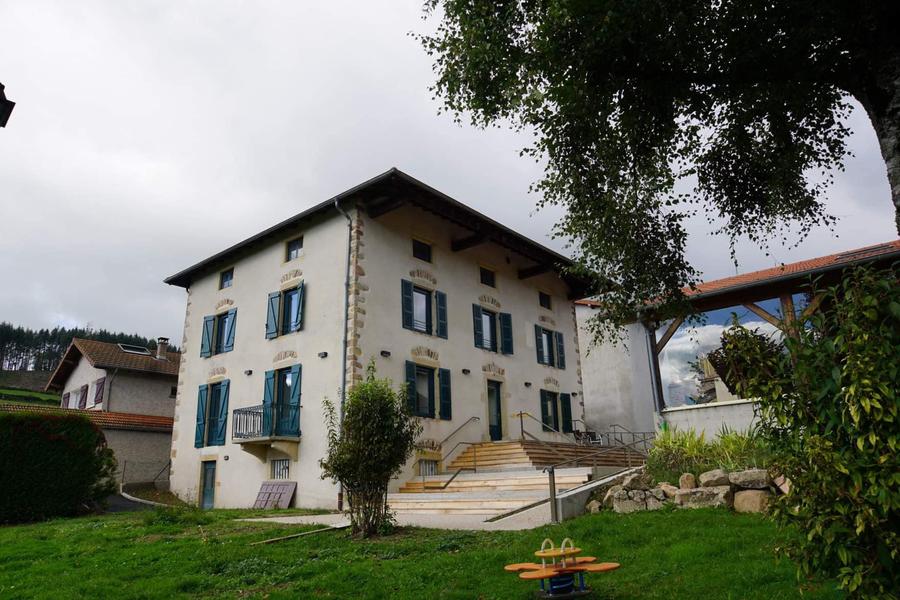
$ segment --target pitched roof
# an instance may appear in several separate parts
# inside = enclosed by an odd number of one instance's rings
[[[806,280],[810,277],[826,273],[839,271],[849,266],[873,262],[886,262],[900,259],[900,239],[892,241],[774,267],[700,283],[695,289],[686,288],[682,291],[693,301],[706,300],[756,288],[775,290],[775,284],[790,281]],[[598,308],[601,304],[591,299],[583,299],[575,303]]]
[[[46,390],[57,390],[62,388],[82,356],[95,368],[104,369],[118,369],[141,372],[153,375],[177,378],[181,355],[178,351],[166,352],[166,359],[157,359],[155,353],[148,355],[136,354],[124,351],[118,344],[78,338],[73,338],[72,342],[46,385]]]
[[[0,412],[11,412],[18,413],[25,412],[52,415],[69,415],[73,414],[85,416],[95,424],[102,429],[157,432],[170,433],[173,428],[174,419],[169,417],[124,413],[60,408],[27,404],[8,404],[0,403]]]
[[[522,278],[546,271],[555,271],[575,290],[582,288],[583,282],[561,271],[572,264],[570,259],[510,229],[462,203],[395,168],[387,171],[240,242],[165,279],[165,283],[187,288],[196,278],[233,262],[235,258],[257,246],[262,246],[301,227],[303,223],[317,216],[332,212],[337,215],[338,205],[343,200],[353,201],[366,210],[371,218],[376,218],[406,203],[414,204],[470,231],[472,235],[454,241],[454,250],[462,250],[484,241],[490,241],[521,255],[535,264],[522,270]]]

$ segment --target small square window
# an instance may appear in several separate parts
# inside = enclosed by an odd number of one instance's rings
[[[177,394],[177,386],[171,386],[170,388],[170,392],[169,397],[172,398],[176,398]]]
[[[272,475],[272,480],[288,480],[290,477],[290,459],[271,459]]]
[[[288,241],[286,245],[286,260],[289,261],[296,259],[300,256],[303,248],[303,237],[301,237]]]
[[[219,289],[223,289],[231,287],[233,282],[233,276],[234,272],[233,268],[229,268],[229,269],[222,271],[220,275]]]
[[[416,258],[430,263],[432,260],[432,249],[431,245],[419,240],[413,239],[412,244],[413,256]]]
[[[480,269],[480,280],[482,284],[487,285],[491,287],[496,287],[495,272],[492,270],[482,267]]]
[[[552,309],[552,303],[551,296],[543,292],[539,292],[539,302],[540,306],[546,309]]]

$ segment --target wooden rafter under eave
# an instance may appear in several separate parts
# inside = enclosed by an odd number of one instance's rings
[[[684,321],[684,317],[679,317],[672,321],[660,339],[656,343],[655,349],[657,356],[662,350]]]

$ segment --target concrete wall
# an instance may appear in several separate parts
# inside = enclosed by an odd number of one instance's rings
[[[111,376],[107,378],[106,400],[104,402],[105,410],[116,412],[173,417],[175,408],[175,399],[171,394],[171,390],[177,383],[177,378],[145,374],[138,372],[110,370]]]
[[[270,478],[270,459],[288,457],[270,448],[251,453],[232,440],[233,410],[263,404],[265,371],[302,364],[300,427],[302,431],[298,459],[290,463],[291,480],[298,481],[296,506],[334,508],[337,504],[337,486],[320,478],[318,462],[327,448],[322,400],[326,396],[337,402],[340,387],[346,245],[348,232],[345,219],[334,213],[317,224],[287,234],[232,264],[221,264],[221,270],[234,267],[233,286],[219,291],[219,271],[194,281],[188,292],[182,355],[171,456],[173,461],[171,489],[184,500],[197,502],[201,475],[201,461],[216,460],[216,507],[249,507],[256,498],[261,482]],[[225,445],[194,449],[194,439],[199,385],[230,379],[229,412]],[[268,293],[296,286],[302,279],[305,283],[305,313],[303,330],[269,340],[265,338]],[[237,311],[234,351],[201,359],[200,354],[203,316],[224,312],[235,307]],[[303,234],[304,248],[301,257],[285,262],[285,242]],[[328,352],[327,358],[317,358],[319,352]]]
[[[105,429],[103,430],[108,446],[113,450],[117,461],[117,483],[142,483],[151,482],[168,463],[171,444],[171,434],[166,433]],[[167,473],[163,473],[164,479]]]
[[[476,442],[490,440],[487,398],[487,380],[502,382],[502,426],[504,439],[519,439],[521,429],[514,413],[525,410],[540,419],[540,389],[572,394],[573,418],[582,419],[579,361],[573,304],[567,300],[567,286],[552,272],[520,281],[517,270],[530,264],[525,259],[490,242],[459,252],[451,252],[451,240],[471,233],[418,208],[406,206],[373,220],[363,216],[360,234],[363,252],[359,271],[363,313],[358,320],[358,369],[374,359],[379,375],[390,377],[397,387],[405,381],[405,360],[452,371],[452,420],[423,419],[423,439],[439,442],[471,417],[479,417],[452,438],[443,451],[460,441]],[[418,286],[448,294],[448,339],[402,328],[401,282],[405,278]],[[491,311],[511,313],[513,329],[513,355],[505,355],[475,347],[472,306],[476,303]],[[564,334],[567,367],[563,370],[537,363],[534,327],[536,323]],[[432,263],[419,260],[412,256],[412,237],[432,244]],[[537,422],[526,420],[526,429],[541,438],[572,442],[572,437],[543,432]],[[480,283],[480,265],[496,271],[496,288]],[[552,295],[551,311],[539,306],[539,290]],[[410,465],[397,482],[411,475]],[[391,352],[389,359],[381,356],[382,350]]]
[[[593,337],[588,329],[589,321],[597,312],[589,307],[580,305],[576,309],[578,325],[579,344],[582,349],[582,376],[584,389],[585,421],[590,429],[597,431],[607,431],[611,425],[617,424],[637,432],[654,431],[656,418],[653,396],[653,381],[650,366],[650,348],[645,328],[638,322],[623,327],[624,339],[620,344],[593,344]]]
[[[754,412],[755,402],[751,400],[735,400],[697,405],[669,408],[662,410],[662,416],[667,424],[680,430],[694,429],[698,434],[705,433],[707,440],[715,437],[725,425],[734,430],[746,431],[755,424],[756,420]]]
[[[63,408],[78,408],[77,400],[74,399],[73,394],[78,393],[82,385],[88,385],[88,393],[87,397],[86,408],[95,408],[99,410],[102,406],[95,406],[94,402],[97,380],[106,376],[106,371],[102,369],[98,369],[92,366],[88,360],[82,356],[78,364],[72,372],[65,384],[61,397],[66,393],[70,393],[68,406],[63,406]],[[107,395],[107,389],[104,389],[104,405]],[[108,387],[108,379],[104,385]]]

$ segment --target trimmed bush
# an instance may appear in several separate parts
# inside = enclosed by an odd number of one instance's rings
[[[115,491],[114,475],[115,460],[101,430],[86,418],[78,415],[43,415],[27,413],[0,413],[0,492],[0,523],[35,521],[57,516],[73,515],[93,506]]]

